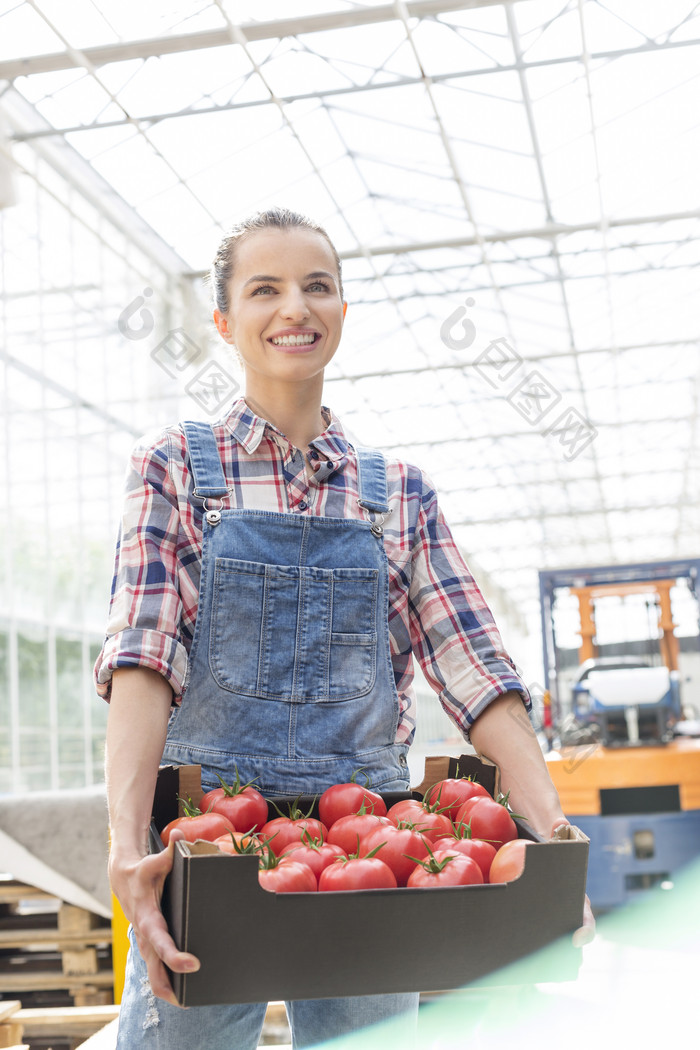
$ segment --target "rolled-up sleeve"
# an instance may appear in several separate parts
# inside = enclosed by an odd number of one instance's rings
[[[431,481],[424,473],[421,503],[412,552],[412,568],[409,594],[412,649],[428,682],[436,692],[445,711],[467,739],[473,722],[494,699],[510,690],[518,691],[528,709],[532,706],[529,693],[504,647],[492,614],[462,555],[442,514]]]
[[[110,698],[112,674],[116,668],[141,667],[157,670],[171,684],[175,701],[181,697],[188,661],[188,653],[182,639],[183,604],[180,592],[179,567],[182,561],[183,541],[177,497],[168,472],[168,438],[164,436],[154,444],[140,444],[133,450],[127,474],[123,513],[116,550],[113,581],[105,641],[94,668],[94,679],[98,694],[106,699]]]

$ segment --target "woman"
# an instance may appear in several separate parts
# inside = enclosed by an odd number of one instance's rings
[[[505,653],[490,613],[444,523],[430,481],[416,468],[350,444],[338,420],[322,404],[323,372],[338,348],[345,314],[339,257],[322,228],[293,213],[272,209],[241,225],[222,243],[213,268],[214,320],[222,339],[235,348],[245,375],[245,395],[219,423],[176,425],[134,451],[129,475],[107,638],[95,669],[99,692],[110,700],[106,765],[111,828],[110,875],[115,892],[132,924],[132,947],[123,1002],[119,1047],[257,1047],[266,1004],[178,1009],[165,971],[195,971],[199,961],[175,948],[159,908],[160,891],[172,859],[172,847],[160,856],[147,857],[145,844],[158,763],[201,763],[205,788],[239,774],[269,795],[316,794],[363,767],[377,791],[409,787],[406,755],[414,730],[411,660],[415,653],[448,713],[477,749],[497,762],[516,811],[526,812],[536,830],[546,835],[565,819],[526,714],[527,692]],[[416,1012],[418,996],[412,994],[288,1003],[295,1046],[306,1046],[395,1014]]]

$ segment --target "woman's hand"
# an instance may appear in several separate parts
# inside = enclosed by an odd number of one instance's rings
[[[174,972],[187,973],[199,970],[199,960],[192,954],[179,951],[169,933],[160,906],[164,882],[172,867],[175,841],[184,837],[181,831],[176,830],[171,833],[169,845],[163,852],[128,861],[121,861],[114,849],[110,858],[109,870],[113,890],[133,928],[140,952],[146,964],[151,988],[155,995],[174,1005],[178,1005],[165,966]]]
[[[582,925],[574,931],[572,938],[573,946],[579,948],[589,943],[594,939],[596,923],[588,896],[584,896],[584,907]]]
[[[165,878],[172,868],[175,840],[183,836],[181,832],[173,833],[168,848],[160,854],[147,855],[147,840],[158,768],[165,740],[172,699],[172,689],[157,671],[143,668],[125,668],[114,671],[107,729],[106,767],[107,791],[109,805],[111,846],[109,871],[112,888],[133,928],[139,948],[146,964],[153,994],[177,1006],[165,966],[176,972],[191,972],[199,968],[199,961],[193,956],[179,951],[169,935],[160,905]]]
[[[596,924],[589,898],[585,894],[582,925],[575,930],[572,937],[572,942],[574,947],[582,947],[586,944],[590,943],[595,937],[595,930]],[[570,822],[565,818],[555,821],[550,833],[550,839],[555,839],[558,837],[566,837],[566,832],[562,835],[558,833],[560,828],[565,828],[570,826]]]
[[[478,754],[492,760],[500,770],[500,790],[508,795],[514,812],[524,814],[532,828],[544,837],[554,838],[558,828],[570,823],[562,811],[556,790],[551,780],[541,748],[519,694],[514,692],[508,692],[492,702],[476,720],[471,729],[471,741]],[[595,922],[589,900],[585,897],[582,924],[573,934],[573,943],[577,947],[590,942],[595,934]]]

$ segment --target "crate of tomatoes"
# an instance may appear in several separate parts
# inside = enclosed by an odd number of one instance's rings
[[[589,840],[574,828],[566,828],[567,840],[544,841],[509,810],[508,801],[495,792],[495,769],[470,755],[457,759],[428,759],[424,783],[410,793],[377,794],[357,776],[356,781],[331,787],[318,798],[265,800],[252,784],[232,783],[203,794],[198,766],[160,768],[151,827],[151,850],[164,849],[175,826],[186,836],[174,843],[174,864],[163,893],[163,911],[177,946],[200,957],[198,973],[172,975],[176,996],[182,1005],[331,997],[407,991],[433,991],[460,987],[547,945],[581,925]],[[574,978],[581,951],[570,947],[565,965],[557,956],[557,980]],[[537,980],[555,979],[544,972]]]

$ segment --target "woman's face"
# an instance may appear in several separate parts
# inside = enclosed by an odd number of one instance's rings
[[[311,230],[296,227],[284,230],[270,228],[246,235],[235,248],[234,269],[229,288],[229,311],[224,315],[215,310],[214,319],[221,336],[238,349],[248,379],[298,382],[322,376],[323,370],[335,353],[341,336],[345,308],[340,295],[337,268],[331,248],[323,236]]]

